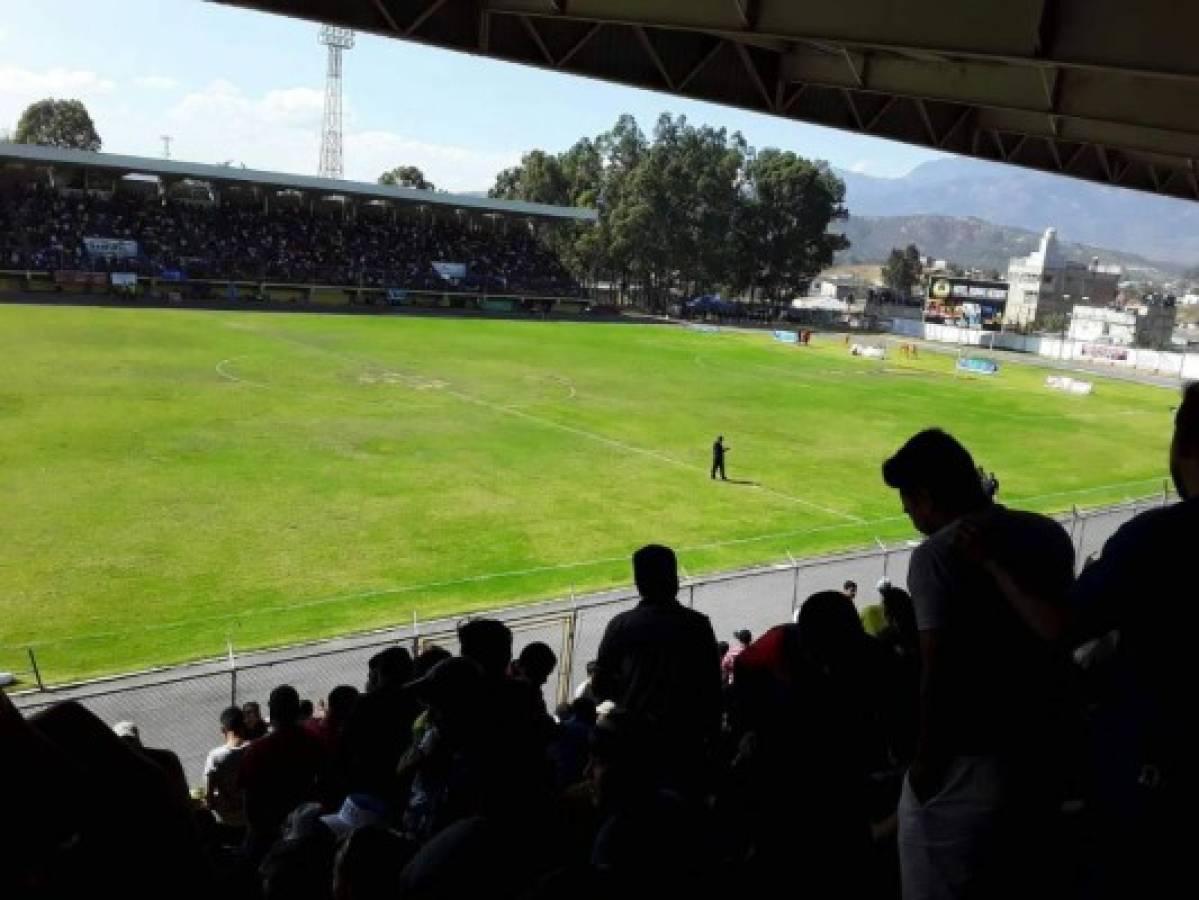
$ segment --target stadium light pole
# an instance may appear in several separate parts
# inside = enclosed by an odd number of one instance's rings
[[[323,115],[320,159],[318,173],[320,177],[338,179],[343,178],[342,107],[342,52],[354,47],[354,32],[350,29],[325,25],[320,29],[318,41],[328,48],[327,59],[327,73]]]

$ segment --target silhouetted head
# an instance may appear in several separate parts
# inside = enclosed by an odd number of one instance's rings
[[[512,631],[502,622],[495,619],[478,618],[470,620],[459,626],[458,633],[461,655],[474,661],[488,677],[503,678],[512,659]]]
[[[865,635],[859,615],[843,593],[835,591],[823,591],[810,596],[800,607],[797,619],[798,650],[803,657],[820,668],[827,670],[838,669],[851,662]]]
[[[516,663],[516,667],[520,676],[529,682],[539,687],[546,683],[557,664],[557,658],[552,649],[546,644],[542,642],[535,642],[526,646],[521,652]]]
[[[422,678],[439,662],[452,657],[452,653],[441,646],[431,645],[419,653],[414,663],[413,678]]]
[[[262,722],[261,710],[259,703],[253,701],[249,701],[243,704],[242,709],[244,716],[244,720],[247,733],[258,728]]]
[[[882,465],[883,482],[900,492],[904,510],[918,531],[928,536],[964,515],[984,507],[989,503],[973,460],[963,445],[941,429],[928,429],[917,434],[907,441],[896,454]]]
[[[1185,387],[1182,402],[1176,413],[1174,432],[1170,450],[1170,469],[1174,484],[1181,499],[1189,499],[1199,496],[1199,382],[1192,382]]]
[[[246,732],[245,714],[241,708],[234,706],[230,706],[222,711],[220,718],[221,733],[227,736],[232,735],[239,738],[245,738]]]
[[[301,721],[307,720],[312,718],[314,714],[314,705],[310,699],[302,699],[300,702],[299,713],[299,717]]]
[[[676,556],[670,548],[660,545],[647,545],[636,551],[633,556],[634,580],[640,595],[644,600],[659,601],[674,599],[678,592],[679,586]]]
[[[405,647],[393,646],[387,648],[371,657],[368,662],[367,692],[372,691],[389,684],[403,684],[411,680],[413,665],[409,651]]]
[[[574,721],[587,725],[593,726],[597,723],[598,715],[596,705],[594,701],[586,697],[580,697],[572,701],[569,705],[569,717]]]
[[[857,583],[851,580],[846,580],[843,585],[843,594],[851,600],[855,600],[858,592],[858,587]]]
[[[330,723],[337,724],[347,721],[359,699],[360,695],[357,689],[348,685],[341,685],[334,688],[329,694],[327,700],[327,719]]]
[[[743,648],[748,647],[752,642],[752,633],[748,630],[742,629],[734,632],[734,636]]]
[[[268,708],[270,716],[270,723],[273,728],[287,727],[296,724],[300,715],[300,698],[295,688],[289,685],[282,685],[272,690],[268,700]]]

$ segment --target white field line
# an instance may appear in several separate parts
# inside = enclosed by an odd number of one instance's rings
[[[229,371],[229,367],[238,360],[246,358],[248,354],[220,360],[215,367],[216,373],[222,378],[232,382],[249,386],[270,390],[272,386],[268,384],[258,382],[243,378]]]
[[[668,465],[708,475],[703,467],[660,452],[638,446],[595,432],[557,422],[529,412],[519,407],[506,406],[489,401],[452,387],[448,386],[442,391],[464,402],[494,411],[518,417],[545,427],[590,440],[616,449],[653,459]],[[401,377],[413,377],[366,360],[313,344],[272,333],[260,332],[265,335],[341,359],[354,365],[369,367]],[[865,519],[842,511],[829,508],[801,498],[755,484],[755,490],[770,496],[857,524],[865,524]]]
[[[280,613],[422,591],[461,586],[494,580],[628,562],[629,556],[601,558],[480,574],[450,579],[337,595],[296,603],[254,607],[239,612],[191,618],[172,622],[151,624],[132,629],[97,632],[36,643],[36,647],[49,647],[145,632],[171,630],[209,622],[229,622],[263,614]],[[893,523],[907,518],[903,513],[856,523],[839,523],[710,542],[677,548],[679,554],[707,551],[765,541],[806,536],[813,534]],[[1151,483],[1160,483],[1162,479],[1142,479],[1055,493],[1013,498],[1013,502],[1024,503],[1053,497],[1085,494]],[[5,650],[24,650],[29,644],[0,645]]]

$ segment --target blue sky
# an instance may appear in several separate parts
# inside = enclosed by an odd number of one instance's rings
[[[27,103],[43,97],[79,97],[89,106],[108,151],[160,156],[162,134],[173,135],[173,157],[202,162],[238,161],[252,167],[302,173],[316,172],[325,64],[316,24],[187,0],[121,0],[96,6],[77,0],[0,0],[0,128],[11,129]],[[635,115],[648,132],[660,111],[686,114],[691,121],[742,131],[755,147],[776,146],[869,174],[896,176],[937,155],[922,149],[740,111],[361,34],[345,62],[345,165],[348,178],[372,180],[384,169],[407,163],[419,165],[438,186],[453,190],[486,189],[497,172],[532,147],[562,150],[579,137],[605,131],[623,111]]]

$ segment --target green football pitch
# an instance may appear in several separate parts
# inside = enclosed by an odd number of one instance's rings
[[[690,575],[912,536],[895,495],[880,484],[879,463],[916,429],[936,424],[953,432],[1000,478],[1005,502],[1048,512],[1160,491],[1175,394],[1164,389],[1099,379],[1093,396],[1048,391],[1043,368],[1006,362],[995,377],[955,377],[953,357],[925,352],[917,362],[894,352],[885,363],[850,356],[838,336],[803,347],[774,342],[768,333],[705,333],[678,327],[237,312],[0,306],[0,669],[24,669],[29,645],[53,681],[221,654],[227,639],[241,649],[342,633],[627,583],[629,552],[648,541],[673,545]],[[709,480],[710,446],[718,433],[726,438],[730,483]]]

